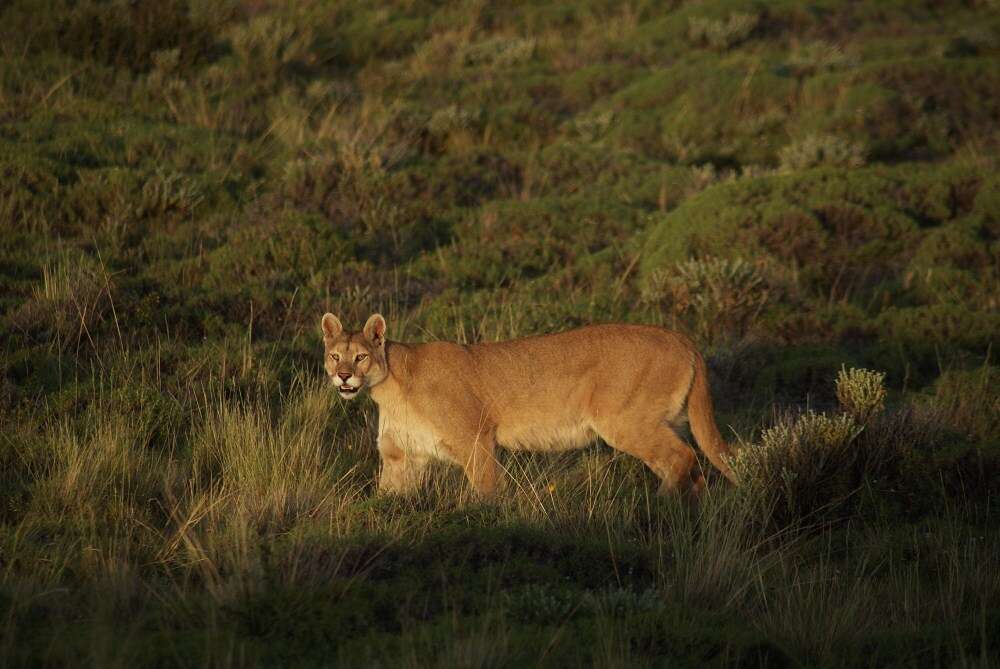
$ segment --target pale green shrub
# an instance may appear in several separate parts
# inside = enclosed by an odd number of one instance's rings
[[[760,14],[738,13],[731,13],[726,20],[695,17],[689,18],[688,37],[692,43],[707,46],[716,50],[725,51],[747,40],[760,23]]]
[[[724,335],[741,337],[770,297],[770,289],[763,273],[759,267],[741,259],[704,258],[678,263],[670,268],[655,271],[643,288],[642,295],[647,302],[660,303],[673,312],[675,316],[689,315],[696,333],[702,339],[713,341]]]
[[[845,414],[833,415],[808,411],[798,417],[795,421],[780,423],[764,431],[761,436],[761,443],[764,448],[774,449],[785,447],[795,449],[801,449],[812,446],[822,449],[832,449],[844,444],[858,434],[859,430],[851,416]]]
[[[809,135],[786,146],[779,151],[779,160],[783,170],[794,171],[819,166],[826,166],[852,168],[865,166],[867,159],[867,151],[862,144],[827,134]]]
[[[589,141],[596,141],[605,135],[611,126],[614,119],[614,114],[613,110],[606,110],[601,112],[595,113],[588,112],[577,116],[569,124],[573,131],[583,139]]]
[[[714,185],[721,183],[728,183],[742,179],[751,179],[760,178],[774,174],[774,170],[760,165],[751,164],[743,166],[737,169],[725,168],[720,169],[710,162],[699,165],[693,165],[690,169],[690,179],[684,191],[685,197],[689,198]]]
[[[296,61],[301,61],[307,59],[313,40],[312,31],[308,28],[277,16],[266,14],[255,17],[246,23],[236,25],[229,29],[228,36],[233,52],[241,64],[244,76],[257,80],[273,82],[284,67]]]
[[[559,620],[565,618],[581,607],[580,594],[566,589],[540,584],[532,584],[514,593],[507,593],[504,598],[506,606],[516,618],[528,621]]]
[[[150,82],[157,86],[163,86],[178,75],[180,67],[180,50],[175,48],[154,52],[152,55],[153,66],[149,74]]]
[[[180,174],[158,171],[145,181],[142,188],[138,201],[134,206],[133,212],[136,218],[154,217],[169,214],[177,215],[184,218],[191,216],[203,199],[200,189],[192,180]]]
[[[802,517],[830,505],[835,505],[848,491],[845,482],[851,471],[855,455],[850,445],[862,430],[850,415],[842,414],[832,415],[810,411],[796,416],[788,416],[763,432],[759,442],[740,449],[730,462],[739,482],[741,492],[754,504],[759,506],[761,515],[774,511],[775,518],[784,519]]]
[[[851,65],[854,59],[850,56],[839,46],[821,40],[799,43],[792,51],[788,59],[788,66],[795,74],[806,75],[824,71],[830,71],[843,68]]]
[[[836,395],[841,406],[846,413],[862,424],[884,411],[884,402],[886,395],[884,384],[885,374],[866,369],[853,368],[849,370],[842,368],[838,374],[836,382]]]
[[[527,61],[535,54],[536,42],[534,38],[522,38],[497,36],[466,45],[462,50],[462,62],[467,65],[479,65],[486,64],[498,66],[507,66]]]
[[[321,208],[336,193],[338,181],[339,164],[335,157],[325,154],[291,160],[284,165],[280,181],[283,195],[296,203]]]
[[[430,133],[436,137],[447,137],[451,132],[466,129],[476,120],[477,114],[453,104],[436,110],[428,121],[427,128]]]

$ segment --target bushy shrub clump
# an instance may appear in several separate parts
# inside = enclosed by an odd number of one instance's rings
[[[487,65],[507,66],[519,63],[530,59],[536,50],[536,40],[532,38],[517,38],[495,37],[466,45],[462,52],[462,62],[466,65]]]
[[[927,484],[917,463],[942,437],[939,415],[911,405],[885,412],[885,374],[867,369],[845,368],[837,376],[836,389],[840,407],[831,411],[788,412],[763,431],[758,442],[745,445],[736,452],[732,465],[740,483],[738,493],[763,522],[777,526],[801,522],[809,524],[842,517],[858,507],[862,499],[860,489],[874,482],[909,500]]]
[[[989,349],[997,324],[997,311],[991,307],[996,279],[984,254],[983,240],[993,235],[978,208],[980,200],[987,203],[994,179],[974,169],[956,166],[947,170],[908,166],[848,169],[828,167],[724,181],[711,185],[667,214],[653,217],[640,260],[640,284],[663,285],[664,270],[693,257],[752,258],[794,278],[795,290],[772,311],[769,306],[762,311],[771,332],[797,338],[806,318],[811,324],[810,333],[839,331],[901,344],[912,365],[936,375],[935,349],[965,350],[982,357]],[[740,290],[730,282],[726,290]]]
[[[864,369],[850,369],[842,368],[837,377],[836,384],[836,394],[841,408],[859,424],[864,424],[884,410],[884,402],[886,395],[886,390],[884,385],[885,373]]]
[[[772,515],[786,520],[807,517],[819,511],[840,506],[851,491],[850,487],[856,453],[852,450],[852,443],[862,429],[849,415],[819,413],[808,411],[798,415],[788,414],[763,432],[759,443],[741,448],[733,460],[733,466],[742,490],[752,505],[758,506],[762,518]]]
[[[736,12],[729,15],[725,20],[700,17],[690,17],[688,28],[688,37],[691,42],[698,45],[705,45],[715,50],[724,51],[734,47],[747,40],[757,27],[761,19],[760,15],[755,13]]]
[[[810,135],[779,150],[779,161],[783,170],[794,171],[820,166],[855,168],[864,166],[866,162],[866,150],[860,143],[825,134]]]
[[[80,2],[57,0],[40,3],[21,0],[9,4],[5,18],[5,41],[29,37],[29,48],[41,50],[54,48],[74,57],[143,72],[151,67],[157,52],[176,48],[183,66],[189,66],[206,58],[213,45],[215,25],[192,12],[187,0],[164,0],[156,2],[117,0],[84,0]]]
[[[840,46],[821,40],[815,40],[798,44],[788,56],[788,67],[798,76],[804,76],[820,72],[836,70],[846,67],[857,61]]]
[[[724,337],[742,337],[770,297],[770,291],[766,278],[761,268],[742,259],[731,260],[709,257],[704,259],[681,262],[667,269],[660,269],[651,274],[643,290],[643,296],[646,301],[659,305],[675,316],[688,319],[700,340],[712,342]]]

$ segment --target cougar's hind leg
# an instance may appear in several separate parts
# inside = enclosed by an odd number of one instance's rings
[[[600,435],[615,449],[631,455],[641,460],[661,479],[660,494],[677,493],[698,497],[706,485],[694,451],[671,428],[659,423],[653,424],[644,423],[625,427],[618,426],[605,430],[599,430]]]

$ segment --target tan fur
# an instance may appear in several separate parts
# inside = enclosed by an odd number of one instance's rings
[[[404,344],[385,340],[386,323],[378,313],[370,318],[361,333],[345,332],[336,317],[327,313],[322,320],[327,372],[335,384],[350,389],[368,387],[379,408],[378,447],[383,461],[379,490],[406,493],[418,487],[429,459],[442,459],[462,466],[475,492],[491,497],[497,482],[495,448],[549,450],[581,447],[600,437],[613,447],[643,460],[662,480],[661,491],[700,493],[705,485],[693,451],[672,429],[687,417],[696,440],[711,462],[731,481],[734,475],[726,461],[729,451],[716,426],[703,358],[684,335],[658,327],[621,324],[595,325],[550,335],[466,346],[443,342]],[[358,391],[339,390],[345,400],[356,396]]]

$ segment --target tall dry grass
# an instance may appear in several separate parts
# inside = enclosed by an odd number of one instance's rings
[[[433,622],[406,619],[388,644],[349,647],[339,661],[396,662],[416,666],[504,666],[524,658],[525,619],[553,619],[546,646],[563,647],[570,626],[586,623],[596,634],[585,655],[601,665],[624,666],[636,661],[635,634],[660,634],[621,621],[686,611],[746,621],[746,628],[791,656],[833,665],[886,631],[915,635],[928,626],[943,626],[1000,602],[1000,586],[989,568],[993,551],[988,539],[969,536],[966,510],[947,507],[937,518],[939,534],[894,537],[884,558],[858,546],[893,528],[870,521],[861,533],[843,534],[845,518],[813,500],[845,457],[844,450],[899,439],[910,413],[882,415],[880,377],[857,370],[841,374],[840,393],[847,409],[864,416],[865,423],[813,413],[793,416],[764,432],[757,459],[741,455],[742,489],[715,484],[698,506],[654,495],[655,478],[636,461],[599,445],[574,454],[506,453],[500,459],[505,481],[496,502],[484,505],[470,494],[458,469],[440,466],[415,498],[376,497],[375,408],[367,399],[345,407],[316,377],[302,375],[278,391],[267,380],[267,359],[254,359],[240,385],[227,384],[228,371],[212,382],[194,381],[182,402],[184,425],[165,440],[154,403],[132,402],[135,378],[156,379],[154,374],[112,374],[97,384],[81,416],[38,415],[40,435],[5,476],[25,493],[26,504],[6,512],[8,523],[0,534],[1,656],[12,665],[40,652],[57,664],[65,663],[63,639],[86,620],[87,642],[74,646],[90,663],[110,666],[143,663],[142,641],[151,629],[197,627],[215,640],[195,653],[198,663],[242,666],[260,663],[262,655],[238,627],[310,610],[310,593],[322,591],[334,609],[357,607],[356,597],[412,552],[446,559],[448,573],[425,573],[427,579],[444,578]],[[601,557],[574,577],[589,585],[529,580],[479,591],[471,619],[463,583],[475,577],[485,554],[500,574],[506,568],[499,540],[537,544],[540,574],[563,551]],[[968,652],[968,630],[956,621],[954,632],[936,646],[943,657]],[[812,482],[805,488],[771,489],[790,469]],[[800,462],[802,448],[830,452]],[[31,626],[39,615],[49,621],[44,634]],[[42,647],[30,649],[18,641],[27,634]]]

